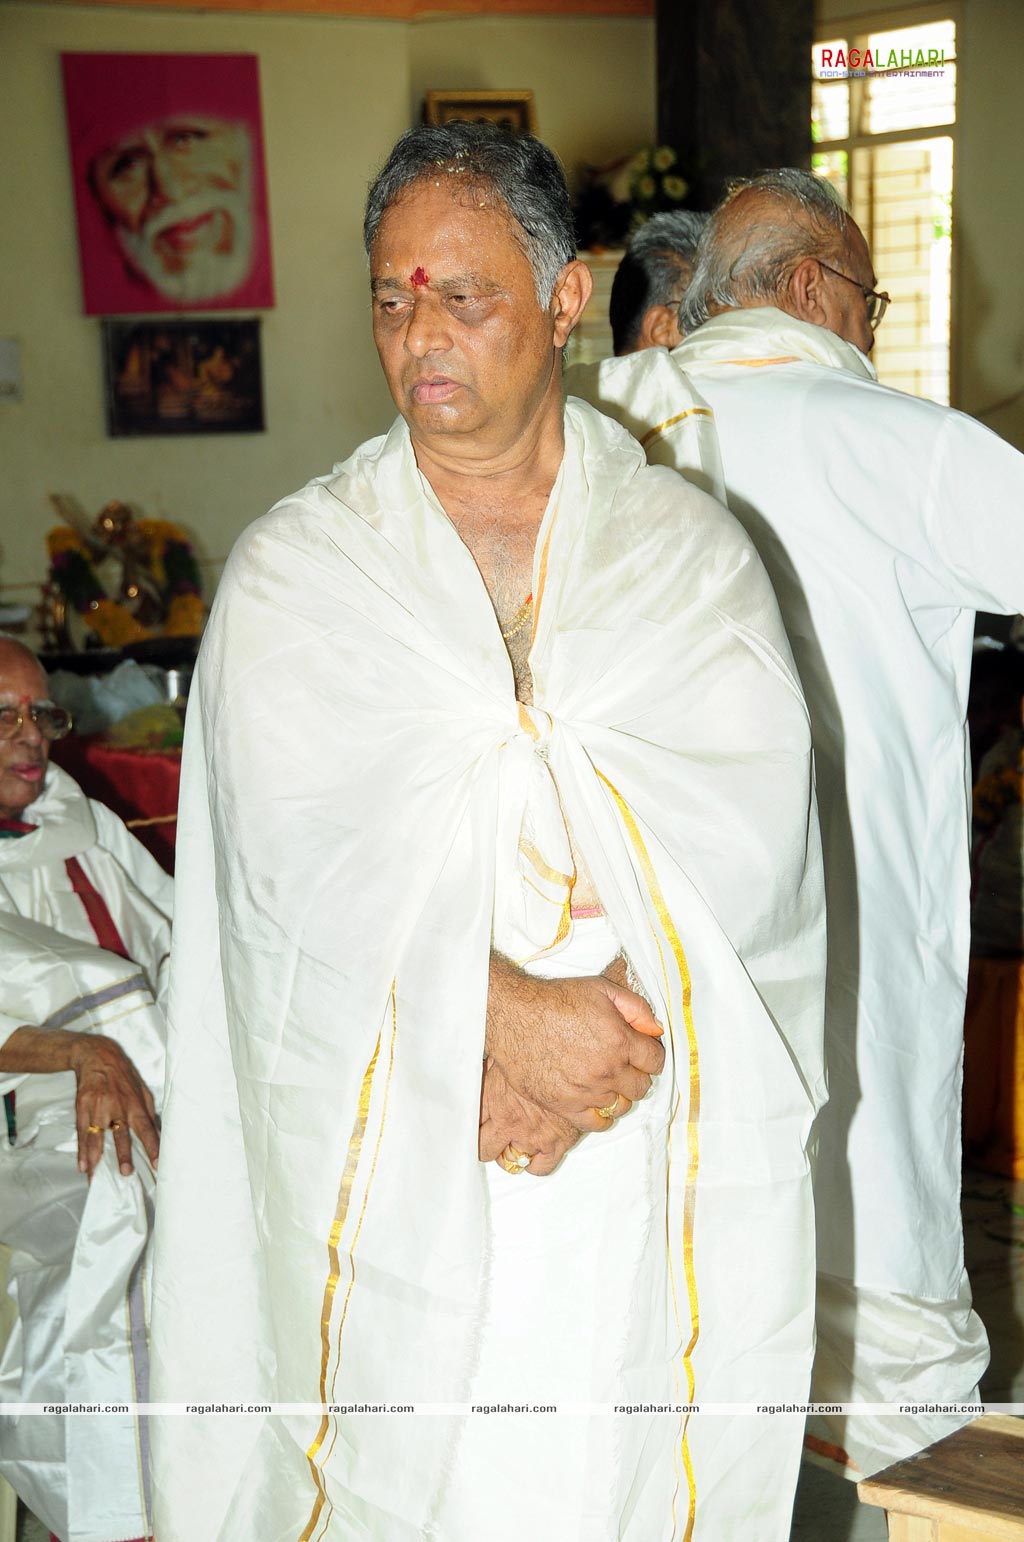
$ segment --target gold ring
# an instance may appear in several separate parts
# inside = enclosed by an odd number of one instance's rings
[[[87,1132],[90,1134],[102,1133],[103,1127],[93,1124],[87,1125]]]
[[[509,1144],[498,1158],[499,1165],[507,1172],[512,1175],[517,1175],[527,1169],[532,1159],[530,1155]]]
[[[593,1110],[602,1118],[613,1120],[617,1117],[617,1112],[619,1101],[619,1095],[617,1092],[612,1102],[609,1105]]]
[[[123,1120],[112,1120],[110,1126],[110,1130],[117,1130],[123,1127]]]

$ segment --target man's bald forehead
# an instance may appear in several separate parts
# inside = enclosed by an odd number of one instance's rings
[[[5,676],[19,667],[31,667],[37,672],[45,688],[47,681],[47,674],[35,653],[19,639],[0,635],[0,684],[2,684]]]

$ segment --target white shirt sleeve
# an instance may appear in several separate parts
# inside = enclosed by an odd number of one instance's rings
[[[935,576],[944,582],[952,604],[997,613],[1013,614],[1024,611],[1024,456],[994,433],[962,413],[949,412],[937,437],[930,481],[924,501],[925,517],[935,556]]]

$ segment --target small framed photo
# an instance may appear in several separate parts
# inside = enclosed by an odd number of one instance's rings
[[[159,435],[260,432],[264,427],[259,319],[105,320],[102,324],[108,431],[111,437]]]
[[[429,124],[442,125],[455,120],[492,123],[515,132],[535,134],[537,129],[533,90],[481,90],[468,91],[427,91],[424,102],[424,121]]]

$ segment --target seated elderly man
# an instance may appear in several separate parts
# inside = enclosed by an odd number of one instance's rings
[[[159,1140],[154,1096],[162,1086],[164,1027],[157,997],[169,948],[172,881],[108,809],[87,799],[74,781],[48,760],[51,743],[71,727],[68,715],[49,701],[46,676],[33,654],[18,641],[0,637],[0,1079],[9,1118],[0,1143],[0,1241],[12,1250],[8,1276],[19,1317],[0,1361],[0,1405],[45,1402],[130,1403],[147,1399],[147,1341],[142,1292]],[[146,1429],[133,1415],[62,1419],[11,1414],[2,1420],[0,1473],[62,1542],[106,1542],[150,1533]]]

